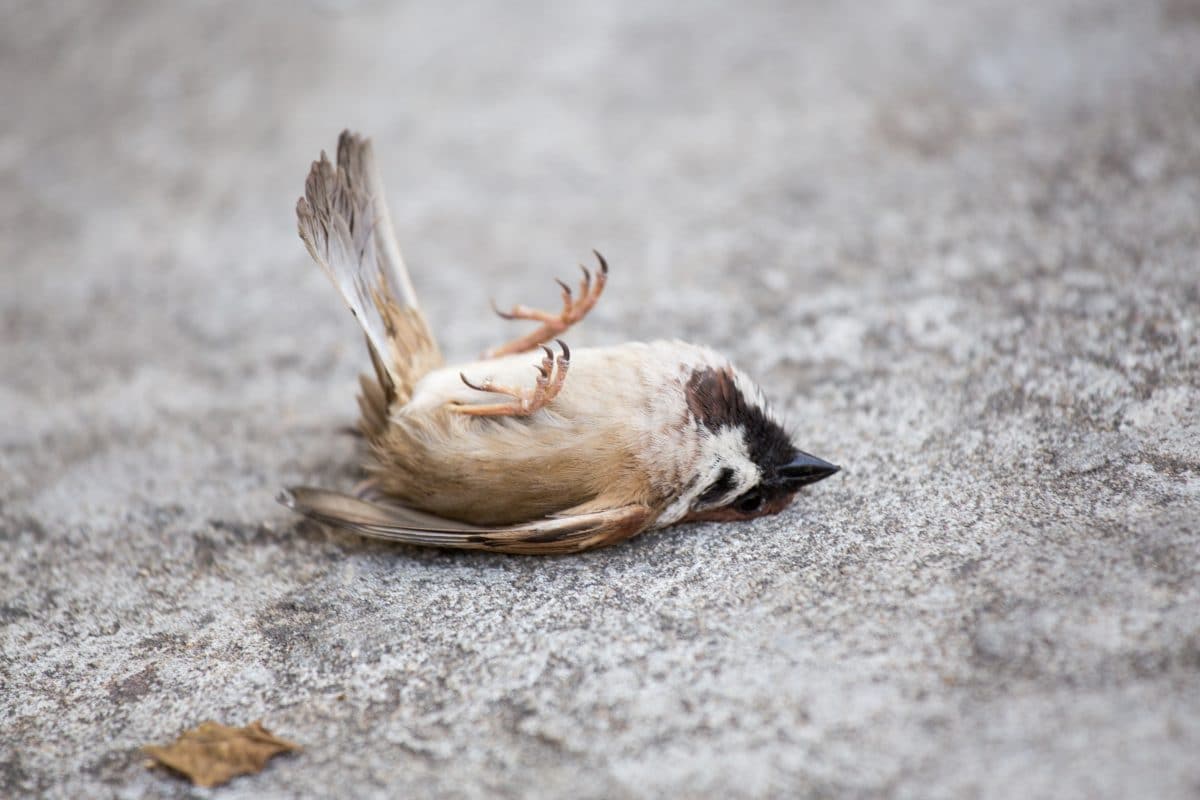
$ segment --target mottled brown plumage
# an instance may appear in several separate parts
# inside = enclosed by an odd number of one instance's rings
[[[362,378],[360,427],[370,450],[369,479],[359,497],[306,488],[288,490],[280,500],[307,516],[376,537],[417,544],[520,553],[564,553],[612,544],[644,530],[687,520],[749,518],[782,510],[800,487],[833,473],[837,468],[796,449],[770,413],[759,388],[714,351],[675,340],[597,348],[534,350],[582,319],[598,298],[609,272],[602,256],[595,277],[586,269],[577,295],[563,282],[563,310],[549,313],[519,306],[502,317],[538,321],[539,327],[469,364],[444,367],[434,337],[419,307],[393,235],[369,141],[347,132],[339,139],[337,168],[324,157],[314,163],[297,209],[300,234],[312,256],[331,278],[363,327],[376,376]]]

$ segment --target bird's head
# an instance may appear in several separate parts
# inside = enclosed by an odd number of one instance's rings
[[[762,392],[755,383],[731,366],[718,367],[706,366],[693,371],[684,388],[692,421],[701,438],[695,478],[681,499],[682,521],[719,520],[742,520],[777,513],[787,507],[800,489],[836,473],[838,467],[799,449],[771,413]]]

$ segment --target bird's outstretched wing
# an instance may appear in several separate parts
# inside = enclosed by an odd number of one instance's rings
[[[630,505],[609,510],[551,517],[514,525],[498,527],[476,526],[449,520],[402,506],[369,502],[346,494],[308,487],[294,487],[281,493],[278,499],[285,506],[317,521],[354,531],[366,536],[409,544],[444,548],[481,550],[521,554],[567,554],[618,543],[644,530],[652,519],[651,510],[644,505]]]
[[[310,254],[335,285],[365,332],[385,401],[406,400],[419,377],[442,363],[434,338],[419,309],[417,299],[394,234],[370,140],[345,130],[339,137],[336,168],[322,151],[319,161],[314,161],[305,184],[305,193],[297,203],[298,231]]]

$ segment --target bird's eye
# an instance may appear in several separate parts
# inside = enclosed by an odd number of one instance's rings
[[[758,491],[753,490],[740,497],[734,504],[735,509],[741,513],[746,514],[754,513],[761,509],[763,502],[763,497]]]

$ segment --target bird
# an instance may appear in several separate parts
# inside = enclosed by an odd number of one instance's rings
[[[414,545],[520,554],[568,554],[616,544],[644,532],[688,522],[746,520],[783,511],[803,487],[832,476],[841,468],[796,447],[759,386],[729,361],[708,347],[670,340],[571,349],[563,338],[597,304],[609,280],[609,263],[595,250],[596,267],[582,266],[577,286],[560,280],[561,309],[550,311],[519,305],[498,313],[503,319],[536,323],[536,327],[466,363],[447,366],[419,303],[399,248],[370,138],[343,130],[333,164],[324,151],[312,165],[296,208],[299,234],[309,254],[331,280],[363,330],[374,374],[360,376],[358,429],[367,446],[366,479],[349,493],[302,485],[287,488],[277,497],[283,505],[315,521],[371,537]]]

